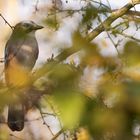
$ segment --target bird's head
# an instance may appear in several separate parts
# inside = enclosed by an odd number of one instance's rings
[[[39,25],[38,25],[32,21],[21,21],[23,22],[19,22],[19,23],[15,25],[14,30],[16,32],[24,33],[28,33],[38,30],[38,29],[42,29],[44,27]]]

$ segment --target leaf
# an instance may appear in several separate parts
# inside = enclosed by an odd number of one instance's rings
[[[130,41],[126,43],[124,47],[124,52],[122,57],[123,63],[124,61],[123,74],[135,80],[140,80],[140,46],[139,44],[135,42]]]
[[[98,13],[98,9],[91,4],[89,2],[89,4],[86,9],[85,15],[83,15],[83,19],[82,22],[85,23],[92,22],[90,21],[96,18]]]
[[[45,24],[51,28],[56,29],[58,29],[59,25],[59,23],[56,18],[55,16],[51,16],[49,17],[48,17],[44,20]]]
[[[137,43],[132,41],[128,41],[124,46],[124,49],[123,58],[126,65],[126,66],[130,67],[135,65],[140,64],[140,45]]]
[[[71,129],[73,129],[78,126],[78,122],[79,123],[81,118],[84,111],[85,100],[84,100],[83,96],[78,93],[74,91],[68,90],[63,91],[59,90],[61,91],[56,91],[55,94],[55,101],[57,105],[59,110],[60,110],[60,117],[62,120],[62,122],[64,126],[64,128]]]

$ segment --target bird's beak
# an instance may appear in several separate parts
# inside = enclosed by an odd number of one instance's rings
[[[33,29],[34,27],[34,31],[35,30],[41,29],[45,27],[35,24],[37,25],[34,25]]]

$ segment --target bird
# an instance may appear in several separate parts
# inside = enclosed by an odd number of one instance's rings
[[[4,65],[5,81],[7,86],[10,87],[25,87],[29,84],[31,72],[35,64],[39,54],[39,50],[38,43],[35,36],[35,32],[38,30],[43,28],[43,26],[37,25],[35,22],[31,21],[22,21],[18,23],[14,26],[14,27],[11,35],[5,46],[4,59]],[[24,126],[25,112],[25,106],[23,102],[22,104],[22,99],[18,101],[13,103],[9,103],[8,106],[8,114],[7,123],[9,128],[13,131],[19,131],[23,130]]]

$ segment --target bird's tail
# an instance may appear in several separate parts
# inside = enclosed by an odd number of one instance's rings
[[[22,104],[16,104],[12,105],[9,105],[8,108],[8,124],[9,128],[13,131],[21,131],[24,127],[24,120],[25,112],[24,105]]]

